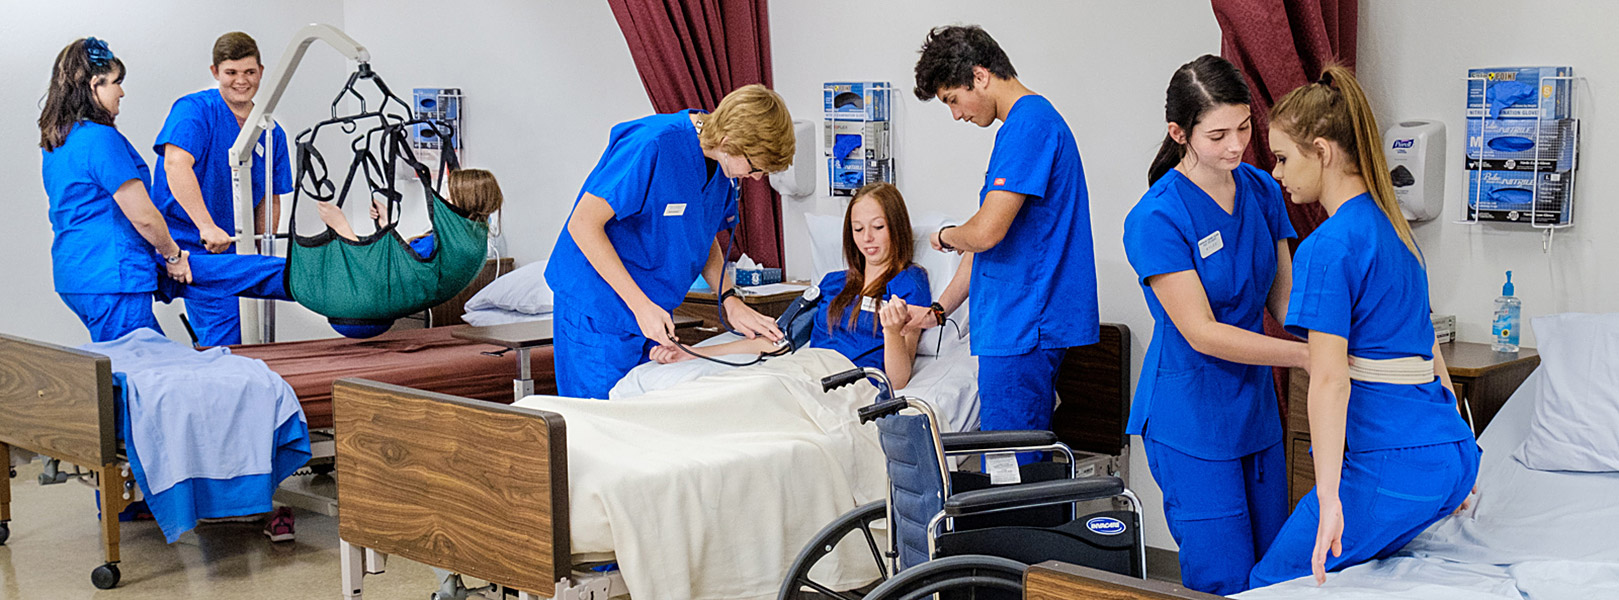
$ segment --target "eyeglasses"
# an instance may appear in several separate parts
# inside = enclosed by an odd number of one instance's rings
[[[752,161],[751,158],[746,155],[743,155],[746,161],[750,168],[748,175],[752,176],[751,175],[759,173],[765,173],[762,169],[756,167]]]

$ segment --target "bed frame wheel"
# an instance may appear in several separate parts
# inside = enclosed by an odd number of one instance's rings
[[[9,538],[9,526],[8,522],[0,522],[0,545],[4,545]]]
[[[91,579],[93,584],[96,588],[104,590],[111,589],[117,586],[121,578],[121,573],[116,563],[107,563],[92,570]]]
[[[887,504],[885,500],[878,500],[856,508],[840,517],[822,529],[800,553],[794,562],[778,595],[778,600],[801,600],[831,598],[849,600],[862,598],[871,587],[889,579],[888,557],[879,544],[879,536],[872,533],[872,523],[887,520]],[[853,590],[834,590],[810,578],[810,572],[821,559],[835,550],[840,543],[848,543],[868,547],[881,577],[870,585]]]

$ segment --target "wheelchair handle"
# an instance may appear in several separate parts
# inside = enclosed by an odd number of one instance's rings
[[[828,392],[857,382],[863,380],[866,376],[865,371],[861,368],[856,368],[824,377],[821,380],[823,392]]]
[[[903,398],[896,398],[863,407],[858,410],[858,416],[861,424],[865,424],[878,419],[897,414],[909,406],[909,402]]]

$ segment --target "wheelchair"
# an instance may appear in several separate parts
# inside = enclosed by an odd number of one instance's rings
[[[938,419],[929,404],[917,398],[891,398],[891,387],[881,370],[859,368],[825,377],[821,386],[828,391],[869,378],[880,388],[876,402],[859,410],[860,423],[876,422],[886,460],[889,498],[862,505],[823,528],[796,558],[779,593],[778,600],[923,598],[937,594],[942,598],[1021,598],[1023,573],[1027,566],[1049,560],[1059,560],[1139,578],[1145,578],[1145,549],[1139,501],[1117,476],[1076,477],[1074,453],[1050,431],[1004,431],[941,433]],[[1016,452],[1043,452],[1066,460],[1036,462],[1019,466],[1016,484],[992,485],[989,474],[950,468],[957,458]],[[879,579],[848,590],[816,579],[830,569],[822,565],[838,549],[870,552]],[[886,549],[878,541],[878,535],[886,536]],[[852,538],[856,547],[842,546]]]

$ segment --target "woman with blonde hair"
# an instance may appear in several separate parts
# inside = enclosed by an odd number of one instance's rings
[[[1285,327],[1308,339],[1310,379],[1308,402],[1316,486],[1300,502],[1249,578],[1256,588],[1309,575],[1322,584],[1326,573],[1392,554],[1441,517],[1463,507],[1477,475],[1480,453],[1471,431],[1458,413],[1457,401],[1434,336],[1424,260],[1395,198],[1376,120],[1360,86],[1348,68],[1329,65],[1318,82],[1294,90],[1280,100],[1271,113],[1270,144],[1277,158],[1273,174],[1298,203],[1319,202],[1330,217],[1300,245],[1294,259],[1294,280]]]

